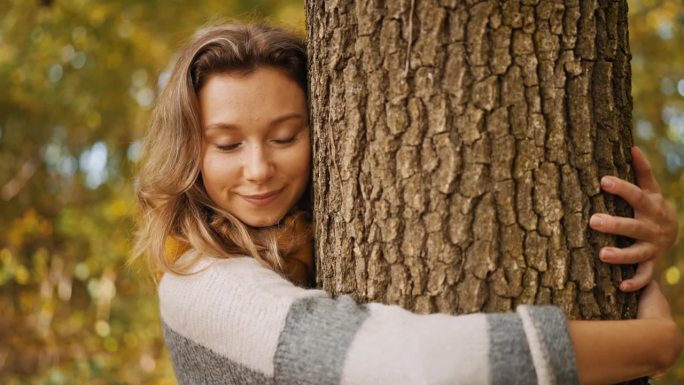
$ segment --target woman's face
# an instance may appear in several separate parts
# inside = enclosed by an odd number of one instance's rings
[[[201,172],[204,184],[210,198],[220,207],[250,226],[259,227],[274,225],[295,205],[304,192],[309,180],[311,155],[305,95],[300,86],[277,69],[262,67],[248,74],[231,73],[211,75],[199,92],[203,138]]]

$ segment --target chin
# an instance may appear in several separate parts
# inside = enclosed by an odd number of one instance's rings
[[[252,227],[258,228],[261,227],[269,227],[277,224],[281,217],[276,218],[268,217],[251,217],[253,218],[241,219],[244,223]]]

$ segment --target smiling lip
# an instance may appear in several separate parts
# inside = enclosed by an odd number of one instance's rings
[[[242,198],[251,203],[259,206],[266,205],[270,203],[277,198],[284,189],[283,187],[282,189],[263,194],[249,195],[240,195]]]

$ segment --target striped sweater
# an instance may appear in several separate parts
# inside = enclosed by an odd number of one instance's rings
[[[174,369],[180,384],[394,384],[578,384],[574,354],[567,330],[567,322],[559,309],[551,306],[519,306],[515,313],[450,316],[443,314],[418,315],[398,307],[376,303],[358,304],[349,296],[332,297],[324,291],[297,287],[276,273],[248,257],[221,259],[203,257],[193,269],[200,272],[189,276],[163,275],[159,287],[160,306],[163,331]]]

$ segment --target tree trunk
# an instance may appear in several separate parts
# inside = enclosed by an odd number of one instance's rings
[[[318,284],[331,293],[350,293],[358,300],[397,304],[417,312],[468,313],[482,311],[507,311],[522,303],[556,304],[572,319],[609,319],[632,318],[636,315],[636,296],[620,293],[616,283],[633,274],[633,267],[612,267],[597,260],[599,247],[610,244],[625,246],[626,241],[589,230],[588,217],[597,211],[631,216],[630,208],[622,201],[600,192],[599,177],[610,174],[631,180],[631,93],[626,1],[509,1],[403,0],[337,1],[307,0],[307,19],[310,62],[310,92],[314,155],[314,207]]]

